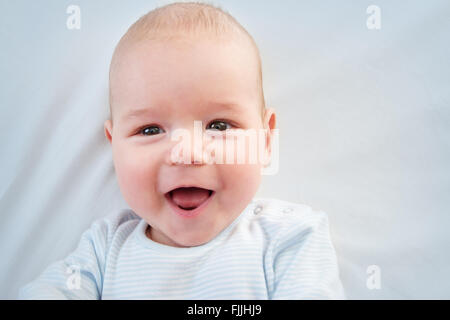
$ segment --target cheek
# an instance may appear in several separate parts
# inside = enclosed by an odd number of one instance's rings
[[[120,189],[125,199],[130,206],[130,207],[139,212],[144,207],[148,207],[148,201],[151,200],[151,195],[156,195],[155,189],[158,164],[155,152],[149,152],[149,150],[142,146],[136,147],[117,146],[117,147],[113,149],[114,165]]]
[[[261,173],[260,175],[261,166],[254,164],[251,165],[247,164],[237,164],[233,165],[218,165],[223,183],[223,193],[224,197],[223,201],[232,202],[239,206],[248,203],[254,196],[258,189],[261,182]]]

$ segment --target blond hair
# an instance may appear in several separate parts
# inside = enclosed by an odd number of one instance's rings
[[[152,10],[139,18],[135,23],[131,25],[127,31],[122,37],[116,47],[111,61],[110,68],[109,79],[110,83],[116,65],[120,59],[121,52],[127,48],[132,44],[142,41],[155,40],[164,41],[189,36],[195,37],[202,36],[202,37],[209,36],[212,38],[237,39],[243,40],[250,44],[254,52],[257,59],[258,69],[258,84],[260,88],[261,112],[262,118],[264,115],[265,105],[262,81],[262,74],[261,61],[258,48],[253,38],[235,18],[225,11],[220,8],[207,3],[195,2],[175,2]],[[111,121],[113,116],[112,109],[112,91],[110,86],[109,92]]]

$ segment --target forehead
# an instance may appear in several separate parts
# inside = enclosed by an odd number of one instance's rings
[[[148,42],[135,44],[123,53],[117,64],[112,76],[110,85],[114,102],[122,116],[129,113],[136,115],[144,111],[138,111],[156,106],[167,105],[183,107],[191,106],[207,107],[222,107],[230,110],[237,110],[241,107],[255,104],[258,99],[259,89],[258,76],[258,60],[251,47],[238,42],[211,40],[206,39],[201,41],[192,41]]]
[[[190,105],[182,106],[173,104],[161,105],[153,105],[146,108],[129,108],[124,110],[119,116],[118,123],[126,128],[138,123],[150,121],[178,121],[186,124],[195,121],[208,121],[212,118],[221,118],[236,123],[245,124],[249,124],[259,120],[257,113],[258,107],[255,105],[246,105],[235,103],[226,103],[210,101],[201,105]]]

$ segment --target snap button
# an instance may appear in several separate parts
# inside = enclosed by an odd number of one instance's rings
[[[282,211],[285,213],[289,213],[292,212],[293,209],[290,207],[286,208]]]
[[[254,209],[253,213],[256,215],[260,213],[262,211],[262,207],[259,205],[255,208]]]

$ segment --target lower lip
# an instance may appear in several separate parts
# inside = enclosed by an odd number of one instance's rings
[[[201,205],[194,209],[190,210],[185,210],[179,207],[172,200],[170,196],[170,194],[166,194],[166,199],[167,199],[170,206],[175,213],[184,218],[192,218],[197,216],[204,211],[206,207],[215,195],[215,191],[212,191],[212,193]]]

